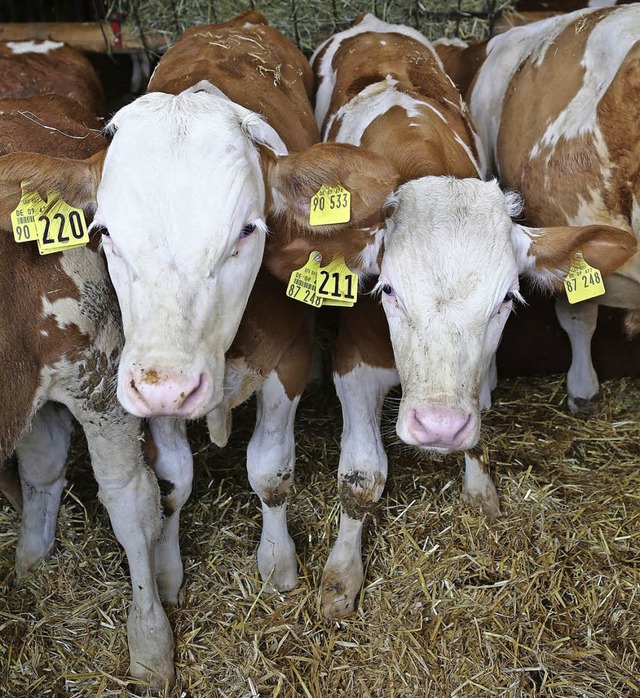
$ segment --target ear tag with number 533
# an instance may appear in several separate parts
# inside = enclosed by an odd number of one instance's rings
[[[340,186],[335,186],[323,185],[315,195],[310,199],[310,215],[309,222],[311,226],[325,225],[349,222],[351,215],[350,207],[351,201],[351,197],[350,192]]]
[[[564,284],[568,301],[572,304],[605,294],[605,289],[602,278],[601,272],[597,269],[589,265],[583,257],[581,253],[577,253],[568,273],[564,280]]]

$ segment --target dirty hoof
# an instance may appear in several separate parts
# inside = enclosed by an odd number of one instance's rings
[[[598,393],[589,399],[585,398],[575,397],[568,396],[567,401],[569,411],[574,415],[580,417],[588,417],[597,412],[600,406],[600,394]]]
[[[358,596],[363,582],[363,571],[362,562],[359,555],[351,564],[340,568],[333,567],[328,563],[324,570],[321,585],[321,597],[323,617],[328,622],[345,617],[355,610]]]

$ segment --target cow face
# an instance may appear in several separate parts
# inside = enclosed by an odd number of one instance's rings
[[[387,221],[378,289],[388,322],[396,363],[403,390],[396,430],[404,442],[438,452],[469,449],[477,443],[480,429],[480,390],[514,301],[520,298],[518,283],[519,273],[549,291],[560,291],[567,271],[578,253],[606,276],[627,262],[636,251],[637,241],[630,232],[607,226],[531,228],[511,222],[521,209],[520,197],[512,192],[502,193],[496,182],[446,177],[425,177],[400,186],[395,196],[396,210]]]
[[[207,83],[175,95],[151,93],[119,111],[110,124],[114,137],[105,158],[94,225],[101,231],[110,274],[120,302],[126,341],[119,370],[118,397],[127,410],[140,416],[168,414],[183,417],[197,417],[213,409],[223,399],[224,354],[233,341],[261,262],[265,243],[265,186],[256,143],[263,142],[279,152],[287,152],[276,133],[252,113],[235,104]]]
[[[443,452],[472,447],[478,439],[480,424],[479,393],[490,361],[497,348],[506,319],[518,294],[518,266],[511,239],[512,225],[511,215],[519,209],[518,197],[505,197],[495,182],[488,183],[473,179],[460,180],[448,177],[425,177],[400,186],[396,195],[397,209],[388,221],[378,287],[388,322],[397,368],[403,391],[397,423],[397,434],[407,443]]]

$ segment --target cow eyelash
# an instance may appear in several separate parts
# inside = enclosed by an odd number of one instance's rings
[[[240,238],[245,238],[249,236],[255,231],[256,227],[256,225],[252,223],[245,225],[241,231],[240,236]]]
[[[384,284],[380,286],[380,289],[382,293],[388,296],[392,296],[394,295],[394,291],[393,287],[388,284]]]
[[[107,227],[102,225],[96,225],[94,229],[100,234],[104,237],[110,237],[110,235],[109,231]]]

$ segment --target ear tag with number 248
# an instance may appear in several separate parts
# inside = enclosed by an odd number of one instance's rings
[[[601,272],[587,263],[582,254],[578,252],[564,281],[564,285],[569,303],[575,303],[599,296],[605,294],[605,289],[602,278]]]

